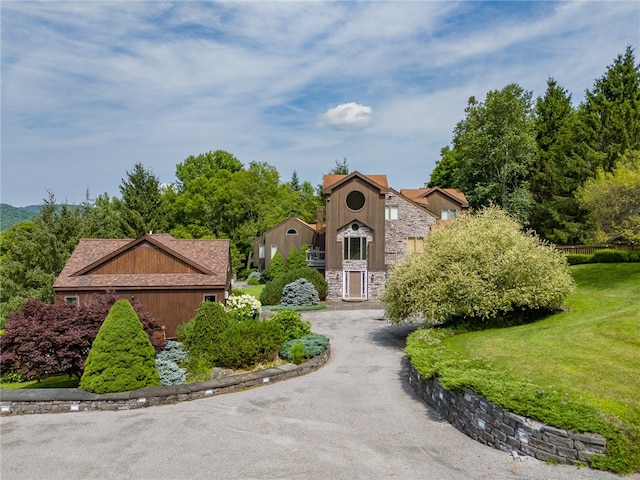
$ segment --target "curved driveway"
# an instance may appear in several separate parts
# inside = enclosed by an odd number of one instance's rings
[[[0,418],[2,480],[25,479],[371,479],[615,479],[614,475],[582,468],[549,465],[529,458],[515,459],[509,454],[478,444],[443,421],[408,388],[405,378],[406,365],[402,350],[409,327],[390,327],[382,318],[382,310],[328,310],[303,314],[313,325],[313,330],[331,337],[331,360],[318,371],[294,379],[241,392],[167,406],[115,412],[87,412]]]

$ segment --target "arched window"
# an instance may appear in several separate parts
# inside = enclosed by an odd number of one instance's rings
[[[291,228],[287,230],[286,234],[289,235],[298,235],[297,229]]]

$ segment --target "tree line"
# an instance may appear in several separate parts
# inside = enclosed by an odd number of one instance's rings
[[[489,91],[483,103],[471,96],[465,111],[465,117],[454,127],[452,143],[441,150],[441,157],[431,175],[427,186],[459,188],[465,193],[472,209],[494,205],[499,206],[547,240],[559,244],[576,244],[593,241],[640,240],[640,69],[635,60],[633,50],[629,45],[587,92],[585,98],[578,106],[573,106],[570,93],[553,78],[548,79],[546,93],[534,101],[531,93],[517,84],[510,84],[499,90]]]
[[[465,192],[473,209],[489,205],[499,206],[544,238],[559,244],[581,243],[595,238],[640,240],[640,67],[636,65],[632,47],[628,47],[623,55],[619,55],[577,107],[573,107],[570,94],[550,78],[544,95],[533,102],[532,94],[515,83],[487,94],[484,103],[470,97],[464,118],[455,126],[452,145],[445,147],[427,185],[459,188]],[[276,168],[262,161],[244,164],[229,152],[218,150],[190,156],[176,166],[175,182],[164,186],[154,172],[138,163],[121,179],[119,198],[106,193],[77,205],[59,204],[51,192],[34,219],[14,226],[0,235],[0,322],[31,298],[53,302],[52,284],[81,238],[136,238],[148,232],[169,233],[178,238],[230,238],[233,271],[241,275],[250,265],[252,240],[291,215],[312,223],[316,218],[318,206],[323,205],[321,187],[299,179],[295,170],[289,182],[282,180]],[[327,173],[349,174],[346,157]]]

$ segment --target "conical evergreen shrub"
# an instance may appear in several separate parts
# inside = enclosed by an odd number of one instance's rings
[[[93,393],[104,393],[128,391],[145,387],[160,386],[161,384],[155,361],[155,351],[138,317],[130,303],[126,300],[118,300],[113,306],[102,325],[93,343],[85,364],[85,368],[80,383],[80,388]]]

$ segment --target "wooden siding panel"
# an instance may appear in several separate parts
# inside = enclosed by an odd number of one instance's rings
[[[166,338],[174,338],[178,326],[194,318],[197,309],[204,299],[204,295],[216,295],[217,302],[225,303],[225,289],[215,289],[168,290],[141,290],[119,291],[114,294],[118,298],[139,301],[143,306],[165,329]],[[65,296],[78,296],[80,304],[85,304],[91,301],[95,294],[104,294],[104,290],[99,291],[70,292],[58,292],[55,296],[55,304],[65,303]]]
[[[313,243],[315,232],[311,229],[304,226],[297,220],[290,218],[279,226],[269,231],[264,234],[265,256],[265,268],[269,268],[271,260],[271,244],[277,245],[277,249],[286,261],[290,250],[295,246],[298,250],[305,244],[311,247]],[[293,228],[299,233],[296,235],[287,235],[286,232]]]
[[[113,258],[89,272],[91,274],[135,274],[158,273],[202,273],[186,262],[171,256],[154,246],[147,243],[143,243]]]
[[[373,230],[374,239],[368,248],[368,270],[384,270],[384,250],[385,228],[384,214],[385,210],[385,194],[380,192],[378,188],[357,177],[334,189],[326,203],[327,219],[326,258],[328,270],[342,270],[342,246],[336,242],[336,236],[339,229],[348,223],[356,220],[361,222]],[[346,196],[355,189],[361,191],[365,197],[365,205],[362,210],[355,212],[346,207]]]
[[[435,190],[431,195],[428,196],[428,209],[437,215],[440,220],[441,216],[441,212],[443,209],[452,210],[457,210],[458,214],[462,211],[460,204],[449,197]]]

